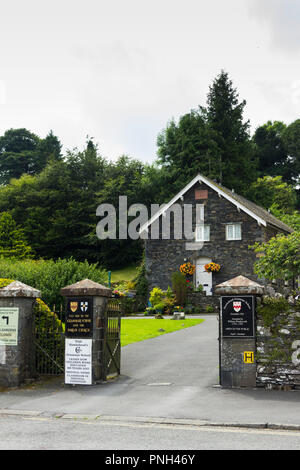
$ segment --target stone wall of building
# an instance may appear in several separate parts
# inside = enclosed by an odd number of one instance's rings
[[[221,265],[220,273],[212,273],[213,291],[214,286],[241,274],[255,281],[259,280],[252,269],[257,255],[248,247],[256,242],[264,242],[268,236],[264,227],[259,225],[256,220],[249,216],[244,212],[238,210],[236,206],[218,195],[216,191],[203,184],[198,183],[191,189],[176,203],[185,204],[190,204],[194,205],[193,218],[193,230],[195,230],[195,203],[204,204],[205,208],[205,224],[210,225],[210,241],[204,243],[202,249],[192,250],[187,250],[185,238],[178,240],[172,238],[174,222],[171,216],[171,240],[164,239],[151,240],[151,226],[149,232],[149,239],[145,241],[145,255],[147,275],[150,290],[156,285],[166,290],[171,283],[172,272],[178,270],[180,265],[187,261],[191,261],[194,265],[199,257],[206,257]],[[226,241],[226,223],[241,223],[242,231],[242,240]],[[195,189],[207,190],[207,199],[195,200]]]

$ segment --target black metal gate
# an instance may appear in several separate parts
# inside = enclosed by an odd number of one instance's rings
[[[120,302],[116,299],[110,299],[108,302],[107,310],[104,318],[103,319],[105,326],[104,331],[103,360],[103,376],[104,380],[120,374],[121,346],[120,334],[121,324],[121,313]]]

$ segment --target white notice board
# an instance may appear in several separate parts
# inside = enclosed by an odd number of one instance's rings
[[[73,384],[92,385],[92,339],[85,339],[65,338],[65,384]]]
[[[18,326],[19,312],[19,308],[11,307],[0,307],[0,345],[16,346],[18,343]]]

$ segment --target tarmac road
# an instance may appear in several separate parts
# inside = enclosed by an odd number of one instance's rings
[[[0,450],[103,450],[104,452],[97,456],[98,464],[104,463],[109,459],[132,455],[129,453],[124,454],[120,451],[130,450],[141,451],[158,450],[160,456],[168,457],[168,463],[179,454],[175,450],[187,451],[183,453],[186,463],[189,455],[192,459],[192,463],[198,467],[203,461],[203,455],[193,451],[210,450],[300,450],[300,431],[292,431],[274,430],[203,426],[194,426],[175,424],[145,423],[122,421],[103,421],[93,418],[89,419],[61,418],[34,416],[1,416],[0,418]],[[146,452],[132,453],[133,456],[139,455],[139,465],[126,465],[127,468],[142,467],[144,462],[149,462],[150,457]],[[155,452],[152,452],[152,466],[161,462],[155,461]]]

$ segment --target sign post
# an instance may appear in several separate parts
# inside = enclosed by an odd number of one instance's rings
[[[215,292],[221,296],[220,301],[220,335],[219,339],[220,357],[220,385],[225,388],[244,387],[250,387],[252,388],[256,386],[256,364],[255,360],[256,350],[256,296],[263,294],[264,287],[242,276],[239,276],[216,286]]]
[[[104,363],[103,359],[104,339],[104,326],[101,321],[106,310],[108,299],[111,295],[111,290],[102,285],[87,279],[61,289],[62,295],[66,297],[65,342],[65,383],[75,385],[91,385],[100,382],[103,377],[102,364]]]

